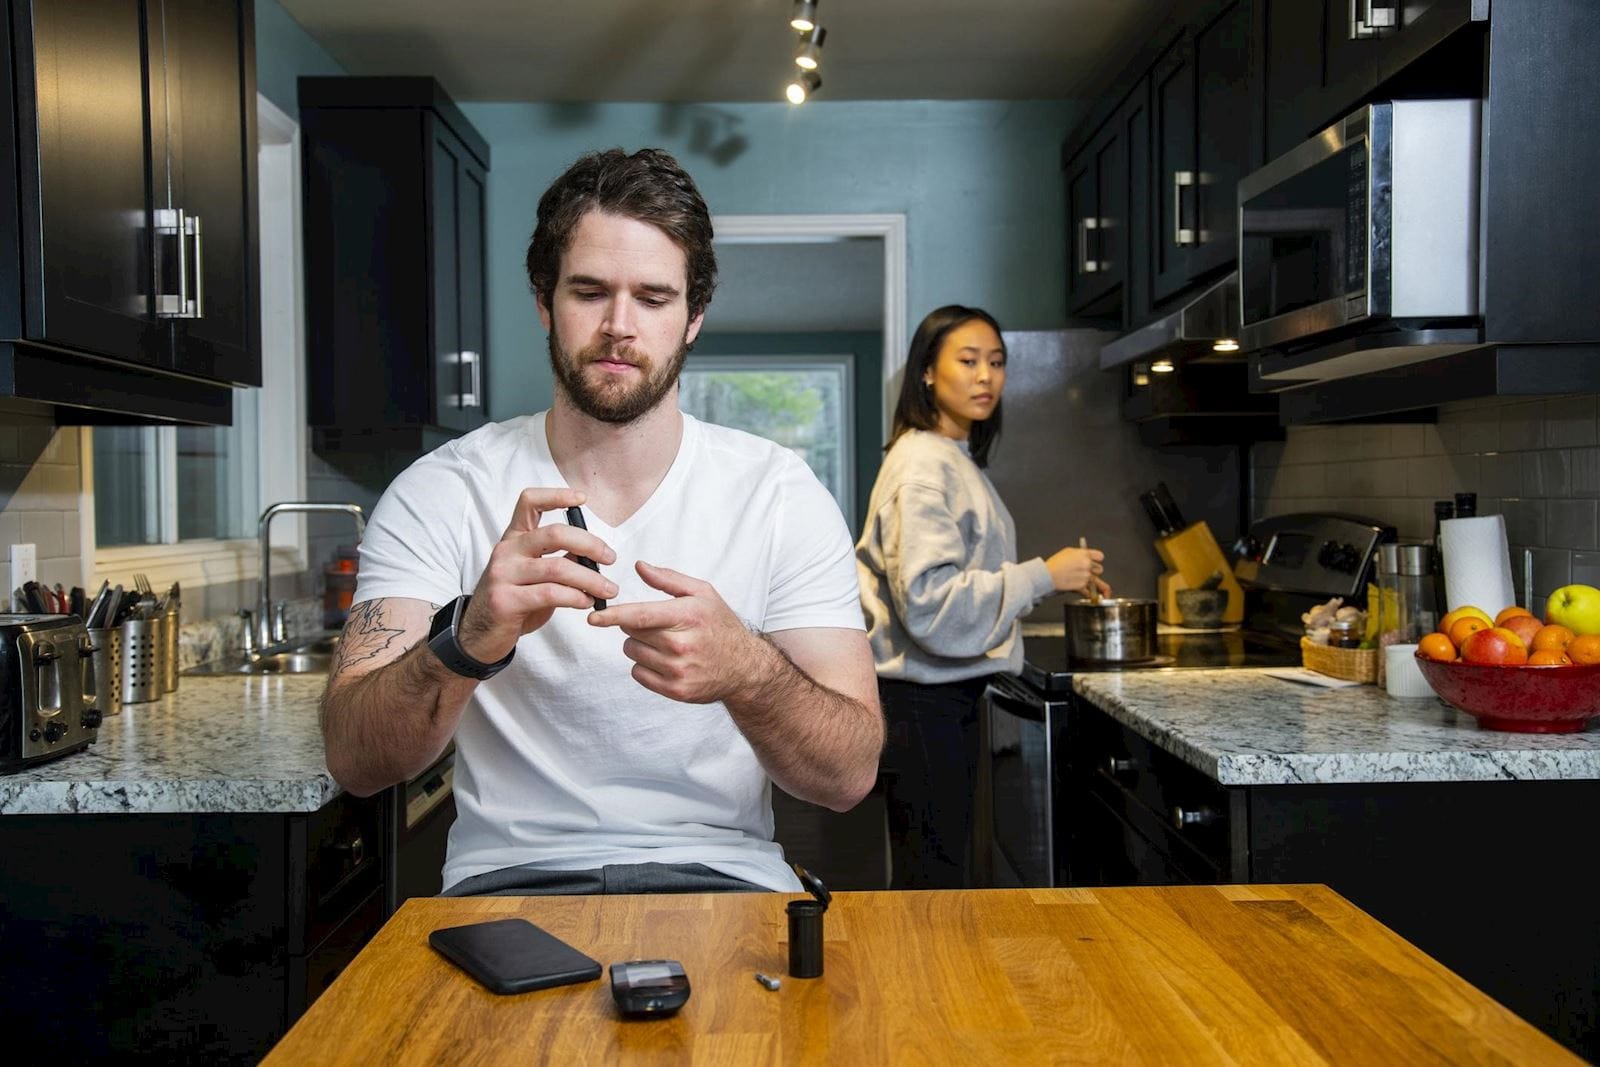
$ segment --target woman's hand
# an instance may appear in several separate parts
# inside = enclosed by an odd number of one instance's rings
[[[1055,589],[1059,591],[1087,591],[1092,583],[1102,596],[1109,596],[1112,588],[1098,577],[1103,571],[1104,553],[1099,550],[1085,548],[1069,547],[1060,550],[1045,561],[1052,576]]]

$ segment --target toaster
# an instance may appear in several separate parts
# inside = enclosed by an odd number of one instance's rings
[[[0,774],[83,749],[95,740],[102,713],[95,703],[93,647],[81,619],[73,615],[27,614],[0,614]]]

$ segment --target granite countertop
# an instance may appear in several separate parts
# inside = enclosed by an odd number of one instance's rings
[[[1373,685],[1328,690],[1281,680],[1257,670],[1154,670],[1078,675],[1074,680],[1075,691],[1141,736],[1226,785],[1600,779],[1600,720],[1576,734],[1521,734],[1480,729],[1475,720],[1434,698],[1397,700]]]
[[[104,718],[96,741],[86,749],[14,774],[0,775],[0,814],[315,812],[342,792],[326,769],[317,711],[325,674],[184,677],[175,691],[149,703],[124,705],[120,713]]]

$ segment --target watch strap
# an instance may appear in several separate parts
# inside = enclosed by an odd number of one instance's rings
[[[470,595],[462,595],[440,609],[435,615],[428,646],[441,663],[455,674],[480,681],[489,679],[509,665],[515,654],[515,647],[502,659],[495,663],[485,663],[472,657],[461,648],[458,639],[458,626],[470,599]]]

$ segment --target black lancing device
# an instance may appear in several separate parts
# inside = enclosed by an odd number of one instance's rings
[[[568,524],[578,529],[588,530],[582,515],[581,508],[574,506],[566,509],[566,515]],[[598,565],[594,560],[582,555],[573,555],[575,561],[599,575],[599,569]],[[607,603],[605,599],[596,598],[594,602],[594,610],[606,610]]]

